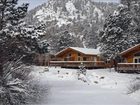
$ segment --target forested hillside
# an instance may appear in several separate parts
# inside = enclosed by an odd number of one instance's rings
[[[45,32],[45,37],[50,45],[51,49],[51,51],[56,52],[60,50],[61,50],[60,47],[63,48],[70,46],[79,47],[81,47],[96,48],[99,42],[98,38],[99,30],[102,29],[105,19],[111,13],[116,9],[117,5],[118,4],[108,3],[100,3],[94,2],[91,0],[62,0],[50,0],[46,3],[41,5],[30,11],[29,12],[26,18],[26,21],[29,25],[34,24],[32,25],[37,25],[44,24],[46,28],[45,27],[46,34]],[[67,40],[62,40],[65,39],[66,36]],[[71,43],[68,42],[69,39]],[[63,42],[65,44],[60,44]]]

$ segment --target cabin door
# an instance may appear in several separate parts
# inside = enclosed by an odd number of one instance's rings
[[[140,57],[135,57],[133,60],[134,63],[140,63]]]
[[[134,57],[133,62],[136,63],[140,63],[140,52],[139,52],[135,54],[134,53]]]

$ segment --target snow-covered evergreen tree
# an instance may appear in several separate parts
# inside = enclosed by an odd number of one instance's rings
[[[120,3],[127,6],[130,11],[133,3],[134,4],[140,1],[138,0],[120,0]]]
[[[137,39],[135,35],[133,35],[133,31],[132,18],[131,14],[127,6],[123,5],[120,5],[116,11],[115,10],[114,14],[110,15],[106,20],[103,31],[100,34],[101,50],[101,51],[105,57],[112,58],[116,57],[120,52],[125,50],[137,42]]]
[[[25,104],[25,101],[27,97],[28,92],[31,92],[27,90],[30,89],[28,83],[29,83],[27,79],[29,74],[30,70],[28,70],[22,66],[22,63],[18,63],[23,60],[23,59],[27,61],[27,56],[37,51],[39,44],[37,43],[41,40],[38,39],[42,34],[38,26],[37,28],[33,26],[29,27],[30,26],[27,27],[25,23],[24,24],[23,19],[26,15],[28,7],[28,4],[23,4],[22,6],[18,6],[18,0],[1,0],[0,3],[0,50],[1,54],[0,59],[0,104],[3,105],[20,105]]]
[[[43,41],[39,41],[38,44],[39,45],[38,49],[38,53],[42,54],[46,53],[49,53],[49,48],[48,50],[49,45],[47,40],[41,40]]]
[[[85,28],[84,33],[84,38],[83,38],[85,41],[85,46],[87,46],[87,48],[97,48],[97,44],[99,43],[97,29],[98,31],[98,28],[95,24],[94,26],[94,22],[90,28],[90,25],[87,25],[89,26]],[[95,43],[96,43],[96,44],[95,45]]]
[[[121,3],[126,6],[127,6],[131,14],[133,22],[132,21],[133,25],[133,35],[136,35],[138,40],[138,43],[140,43],[140,35],[139,37],[140,31],[140,1],[138,0],[121,0]]]
[[[68,47],[74,47],[75,42],[74,37],[67,31],[63,31],[65,32],[60,33],[60,35],[57,41],[56,51],[60,51]]]
[[[18,37],[17,39],[17,34],[18,36],[20,32],[19,29],[18,25],[22,23],[22,20],[25,16],[27,11],[28,5],[29,4],[24,4],[21,6],[16,7],[18,6],[16,6],[18,1],[19,0],[2,0],[0,3],[0,24],[1,22],[0,27],[0,46],[1,44],[0,49],[1,53],[0,60],[0,71],[2,71],[2,65],[6,62],[10,60],[15,60],[17,58],[22,56],[25,52],[23,51],[27,48],[26,47],[22,41],[19,41]],[[22,51],[22,55],[20,54]]]
[[[138,0],[135,2],[133,2],[131,8],[132,6],[131,11],[133,17],[134,27],[134,34],[137,35],[138,43],[140,43],[140,1]]]
[[[47,41],[46,40],[45,38],[44,40],[44,24],[42,24],[39,26],[34,26],[32,25],[28,26],[25,24],[21,26],[20,27],[20,34],[18,35],[19,39],[23,41],[25,44],[27,49],[26,50],[26,55],[23,59],[24,62],[26,63],[30,63],[32,64],[35,58],[36,54],[37,53],[41,54],[48,53],[48,46],[49,46]]]

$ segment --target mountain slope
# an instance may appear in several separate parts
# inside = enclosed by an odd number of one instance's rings
[[[43,24],[41,23],[46,24],[46,38],[53,47],[60,47],[58,46],[57,45],[57,39],[59,39],[59,36],[63,34],[66,31],[70,32],[69,33],[69,35],[73,36],[75,40],[74,44],[71,46],[82,46],[92,48],[96,48],[98,43],[98,33],[100,29],[102,29],[103,24],[106,16],[113,11],[117,4],[97,3],[93,2],[93,0],[49,0],[48,2],[40,6],[29,12],[28,17],[27,15],[26,21],[28,24],[32,24],[36,25]]]

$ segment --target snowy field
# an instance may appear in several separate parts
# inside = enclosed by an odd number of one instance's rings
[[[34,79],[38,80],[40,85],[46,86],[45,88],[49,90],[45,93],[44,93],[43,97],[39,103],[37,104],[32,104],[35,105],[140,105],[139,103],[140,95],[140,91],[136,91],[135,93],[131,94],[126,94],[128,93],[128,89],[131,83],[134,83],[136,80],[136,78],[140,78],[140,74],[133,74],[117,73],[112,70],[106,69],[104,69],[88,70],[86,76],[81,75],[82,80],[78,80],[77,77],[77,70],[75,69],[71,69],[53,68],[49,68],[49,72],[43,71],[47,69],[44,67],[34,67],[34,72],[32,72],[32,75],[36,78]]]

